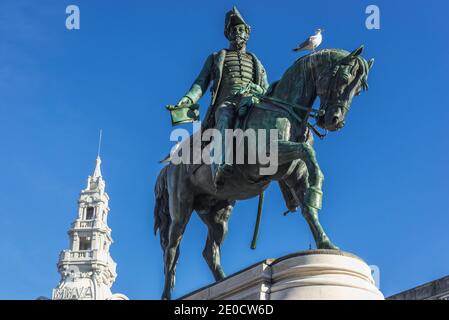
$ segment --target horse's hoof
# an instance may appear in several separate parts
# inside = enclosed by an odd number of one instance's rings
[[[226,276],[223,270],[219,270],[215,276],[215,280],[218,281],[219,281],[223,280]]]
[[[320,249],[341,250],[336,246],[329,240],[323,240],[323,241],[318,244],[317,243],[317,248]]]
[[[161,298],[161,300],[171,300],[171,294],[164,293]]]

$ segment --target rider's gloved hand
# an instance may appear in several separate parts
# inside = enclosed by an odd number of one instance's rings
[[[256,84],[252,83],[251,84],[251,91],[256,94],[264,94],[265,92],[265,90],[260,86]]]

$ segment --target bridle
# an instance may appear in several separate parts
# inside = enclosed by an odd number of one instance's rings
[[[323,98],[319,100],[325,102],[321,104],[320,109],[313,108],[312,106],[308,107],[293,103],[280,99],[264,95],[258,96],[259,100],[272,102],[270,103],[284,110],[297,120],[304,126],[308,126],[320,139],[324,139],[328,135],[328,130],[324,128],[324,133],[321,133],[317,127],[317,122],[319,117],[324,117],[324,116],[329,105],[335,105],[343,109],[344,113],[348,113],[349,108],[344,101],[338,100],[330,102],[331,95],[337,84],[336,78],[337,78],[339,71],[341,67],[342,61],[339,61],[319,73],[316,83],[313,71],[311,74],[312,81],[317,85],[323,77],[328,74],[330,70],[332,70],[332,74],[328,81],[327,89]],[[299,117],[294,110],[306,111],[304,118]],[[315,123],[313,124],[308,122],[309,118],[315,118]],[[310,65],[308,69],[312,70],[311,60],[309,60]]]
[[[321,140],[325,138],[328,134],[328,130],[324,128],[324,133],[321,133],[317,127],[317,122],[318,118],[324,116],[327,108],[327,102],[330,96],[331,90],[331,86],[335,79],[338,73],[339,68],[339,64],[337,68],[333,73],[332,78],[329,80],[325,98],[326,103],[325,105],[321,105],[319,109],[313,108],[312,106],[308,107],[293,103],[280,99],[268,96],[260,96],[259,99],[263,101],[269,101],[274,105],[286,111],[302,124],[304,126],[308,126]],[[306,114],[304,118],[299,117],[296,112],[292,112],[292,110],[306,111]],[[330,68],[326,68],[328,69],[322,71],[318,77],[319,81],[324,74],[328,73]],[[309,118],[314,118],[315,121],[314,125],[308,122]],[[311,74],[312,82],[316,83],[314,77],[313,71]],[[341,104],[342,108],[348,109],[345,104]],[[335,69],[335,65],[331,68]]]
[[[329,69],[332,69],[332,75],[330,79],[328,81],[328,85],[327,89],[323,98],[324,102],[325,103],[321,105],[320,109],[323,109],[323,114],[324,114],[330,104],[339,106],[340,107],[345,111],[345,113],[349,111],[349,108],[345,102],[340,100],[332,101],[332,103],[328,102],[330,101],[330,95],[334,91],[330,89],[335,89],[337,83],[336,79],[339,71],[341,67],[341,63],[337,63],[336,65],[320,73],[319,77],[318,78],[319,82],[322,77],[323,74],[327,73]],[[335,86],[331,88],[332,84],[333,85]]]

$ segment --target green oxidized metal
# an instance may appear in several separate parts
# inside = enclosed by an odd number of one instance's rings
[[[315,209],[321,209],[322,207],[322,200],[323,192],[319,189],[316,187],[309,187],[311,188],[307,189],[304,198],[304,204]]]
[[[170,112],[171,117],[171,121],[173,126],[184,123],[189,123],[195,121],[199,121],[200,117],[199,108],[199,104],[194,104],[189,106],[185,106],[167,105],[166,107]]]
[[[288,209],[295,212],[298,207],[309,226],[318,249],[337,249],[321,225],[318,212],[322,205],[322,188],[324,177],[319,166],[313,144],[313,134],[308,119],[313,116],[317,127],[336,133],[344,127],[346,115],[352,103],[353,98],[368,88],[367,79],[374,60],[367,61],[361,56],[363,45],[351,52],[339,49],[327,49],[319,50],[298,59],[285,71],[280,80],[271,84],[268,90],[265,69],[256,57],[245,50],[250,30],[235,7],[226,17],[225,34],[230,41],[230,47],[210,55],[200,73],[189,90],[175,106],[168,106],[173,124],[191,122],[199,119],[197,102],[211,85],[212,99],[202,128],[214,128],[222,132],[226,129],[234,129],[235,118],[247,129],[268,132],[265,138],[257,139],[256,151],[263,150],[268,154],[272,153],[270,141],[276,141],[275,173],[265,174],[260,171],[266,168],[266,163],[232,163],[233,171],[223,170],[221,187],[217,188],[218,173],[214,176],[213,164],[170,163],[162,169],[157,179],[155,189],[154,231],[159,232],[161,246],[164,253],[165,279],[163,298],[170,299],[175,282],[176,267],[180,252],[179,245],[193,211],[197,212],[201,220],[209,228],[203,255],[217,282],[225,277],[220,258],[220,249],[228,230],[228,222],[236,201],[252,198],[262,194],[271,182],[278,182]],[[237,93],[247,95],[236,103],[232,95],[236,90],[235,85],[243,86]],[[318,98],[321,102],[317,111],[313,106]],[[277,132],[275,137],[267,137],[272,130]],[[246,150],[243,158],[250,154]],[[247,112],[240,112],[247,106]],[[253,244],[255,248],[256,232]]]

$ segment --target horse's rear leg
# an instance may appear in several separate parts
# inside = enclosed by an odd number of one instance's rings
[[[208,227],[208,235],[205,247],[203,251],[203,256],[212,272],[216,281],[222,280],[225,276],[225,274],[222,268],[220,260],[220,248],[227,234],[228,226],[228,222],[235,202],[221,201],[217,204],[208,210],[201,211],[199,215],[201,219]]]
[[[170,197],[170,209],[171,221],[168,239],[168,244],[164,253],[165,275],[165,284],[162,299],[167,300],[171,299],[171,290],[173,289],[175,282],[175,275],[176,265],[179,255],[179,246],[187,224],[191,216],[193,210],[192,205],[193,201],[190,199],[182,199],[174,192]]]

